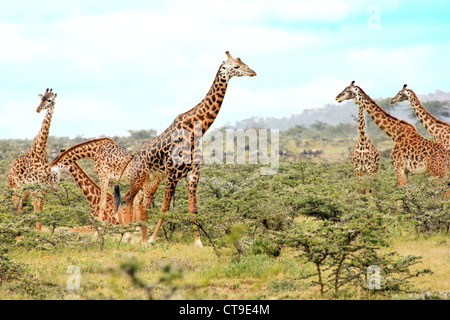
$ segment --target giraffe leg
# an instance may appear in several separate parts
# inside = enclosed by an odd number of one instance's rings
[[[13,195],[14,206],[16,213],[20,213],[23,209],[24,198],[20,196],[16,195]]]
[[[33,202],[34,210],[35,215],[43,210],[43,205],[45,193],[40,194],[39,195],[37,191],[34,196]],[[40,221],[37,221],[36,224],[36,229],[39,231],[41,231],[42,225]]]
[[[407,185],[408,181],[408,175],[405,171],[405,169],[401,166],[395,166],[395,168],[397,179],[397,187],[401,187]],[[397,200],[397,210],[400,211],[401,209],[401,200]]]
[[[203,247],[201,240],[196,217],[197,215],[197,189],[198,185],[199,177],[198,169],[194,170],[189,173],[186,178],[188,192],[189,208],[189,214],[190,212],[192,222],[194,226],[194,244],[199,247]]]
[[[139,206],[140,214],[140,221],[147,222],[148,220],[148,210],[152,202],[154,195],[156,192],[161,181],[161,178],[156,178],[148,182],[144,186],[144,195]],[[148,239],[147,238],[147,226],[141,227],[142,237],[142,243],[143,245],[147,244]]]
[[[125,209],[122,214],[121,220],[124,225],[128,224],[132,221],[133,213],[133,206],[134,200],[136,196],[144,185],[147,179],[148,175],[148,168],[146,164],[144,159],[134,159],[130,168],[130,188],[127,194],[124,196],[126,203]],[[145,168],[140,170],[132,170],[135,168]]]
[[[165,193],[162,207],[161,212],[163,213],[169,211],[171,201],[175,192],[176,187],[178,180],[174,180],[173,178],[169,176],[166,181]],[[151,237],[150,238],[149,242],[152,243],[156,241],[156,238],[160,228],[164,220],[164,218],[160,218]]]
[[[23,193],[19,195],[17,194],[13,194],[14,206],[16,213],[21,213],[26,202],[28,201],[29,197],[29,191],[25,190],[21,192]]]
[[[107,198],[108,187],[109,181],[104,179],[103,178],[100,182],[100,194],[99,213],[99,218],[101,221],[105,221],[106,220],[106,216],[105,214]]]

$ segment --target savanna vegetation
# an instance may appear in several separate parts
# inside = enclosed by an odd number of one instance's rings
[[[382,154],[382,165],[376,177],[365,179],[357,186],[349,158],[357,133],[356,125],[332,126],[319,122],[310,127],[299,127],[280,133],[280,149],[284,150],[277,173],[273,175],[261,175],[261,164],[202,164],[198,198],[198,225],[193,226],[189,217],[185,182],[181,181],[177,189],[171,212],[164,214],[165,220],[157,242],[144,247],[140,243],[140,232],[136,222],[128,227],[107,226],[91,217],[89,206],[69,174],[64,174],[57,190],[49,189],[42,213],[35,217],[32,204],[26,205],[22,214],[16,214],[7,181],[10,162],[31,144],[29,140],[0,140],[0,299],[320,299],[450,299],[450,201],[443,196],[449,185],[427,175],[411,177],[409,186],[397,189],[395,175],[389,158],[390,140],[369,122],[368,129],[372,140]],[[130,131],[130,137],[111,137],[122,147],[135,150],[142,141],[156,135],[154,130]],[[86,139],[79,137],[75,139],[50,137],[47,145],[51,160],[58,152]],[[164,187],[162,183],[155,197],[147,222],[151,231],[160,216]],[[204,248],[193,247],[193,228],[200,229]],[[82,160],[81,165],[96,180],[92,160]],[[123,241],[123,234],[128,231],[133,233],[131,243]],[[43,223],[43,231],[37,232],[34,227],[37,220]],[[72,231],[83,226],[91,226],[88,232]],[[308,154],[303,151],[312,149],[324,151],[317,154]],[[372,191],[366,195],[360,192],[363,186]],[[121,182],[123,193],[128,189],[126,183]]]

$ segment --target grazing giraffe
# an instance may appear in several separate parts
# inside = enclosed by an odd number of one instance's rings
[[[58,166],[62,167],[66,167],[80,159],[93,159],[95,162],[94,168],[99,178],[101,191],[99,207],[99,217],[102,221],[106,214],[108,186],[111,180],[118,181],[122,173],[127,177],[128,175],[128,171],[127,164],[132,160],[132,153],[120,147],[110,138],[101,138],[83,142],[75,145],[61,153],[51,164],[52,167]]]
[[[47,88],[44,94],[39,94],[41,101],[36,110],[37,114],[43,110],[47,109],[40,131],[35,137],[31,145],[25,153],[14,159],[9,169],[8,178],[9,188],[13,190],[16,194],[13,195],[15,205],[17,212],[22,212],[23,204],[31,193],[35,213],[42,212],[44,199],[47,192],[45,186],[55,186],[58,176],[52,172],[46,150],[46,146],[52,117],[56,101],[57,94]],[[36,228],[41,231],[41,222],[36,222]],[[23,190],[28,186],[34,186],[34,190]],[[16,193],[22,193],[20,196]]]
[[[162,179],[166,178],[165,194],[161,211],[167,213],[178,182],[182,177],[186,179],[188,192],[189,210],[194,228],[195,245],[202,246],[196,219],[197,209],[197,189],[199,178],[199,166],[202,156],[199,150],[199,139],[194,139],[205,133],[211,126],[219,112],[227,89],[228,81],[234,76],[238,77],[245,76],[256,76],[256,73],[238,58],[234,59],[227,50],[227,60],[221,64],[210,89],[204,99],[192,109],[176,117],[170,126],[158,136],[152,139],[144,141],[129,165],[130,189],[125,196],[126,206],[124,217],[125,223],[129,223],[131,219],[132,205],[135,196],[143,187],[144,191],[143,208],[149,208],[152,199]],[[149,241],[154,242],[164,219],[160,218]],[[148,241],[143,235],[143,245]],[[116,192],[116,196],[121,197]]]
[[[89,205],[92,210],[91,214],[95,217],[102,221],[107,221],[111,225],[122,224],[122,218],[125,207],[121,206],[117,211],[114,197],[111,193],[107,192],[106,197],[106,205],[103,216],[100,216],[101,189],[98,185],[79,165],[76,161],[74,161],[69,163],[65,166],[77,185],[80,189],[88,202]],[[132,221],[146,221],[148,212],[142,210],[141,204],[142,200],[142,193],[140,193],[135,197],[133,215]],[[91,229],[90,227],[73,228],[72,231],[83,231]],[[61,165],[57,165],[52,168],[59,173],[63,166]],[[125,241],[131,241],[131,235],[127,232],[125,236]]]
[[[345,100],[354,99],[356,104],[362,106],[382,131],[383,131],[394,141],[394,146],[390,154],[393,161],[397,179],[397,186],[402,186],[408,184],[408,174],[421,174],[426,172],[430,172],[432,176],[445,177],[447,157],[445,148],[439,143],[426,139],[419,134],[414,126],[402,120],[397,119],[389,114],[384,110],[359,87],[354,85],[354,80],[350,85],[343,90],[336,98],[339,103]]]
[[[425,128],[432,136],[435,140],[443,145],[447,149],[448,155],[448,173],[450,173],[450,124],[446,122],[442,121],[438,119],[429,112],[426,109],[421,103],[414,91],[410,89],[407,89],[407,85],[404,83],[403,89],[398,92],[396,96],[391,99],[390,102],[392,104],[403,101],[408,100],[420,120]]]
[[[75,182],[82,192],[92,210],[92,215],[98,218],[102,221],[106,221],[110,224],[117,224],[121,223],[122,214],[126,207],[121,207],[117,213],[116,210],[116,206],[114,196],[108,192],[106,194],[106,205],[103,216],[100,215],[101,189],[98,185],[80,166],[76,161],[74,161],[67,164],[66,166],[70,174],[73,178]],[[141,217],[140,204],[142,200],[142,193],[139,193],[135,198],[134,205],[136,206],[134,211],[132,221],[146,221],[147,216]],[[63,166],[57,166],[58,170]],[[148,211],[144,211],[145,214]]]
[[[376,174],[378,170],[380,163],[380,155],[377,149],[372,143],[366,133],[366,123],[364,117],[364,110],[362,106],[359,106],[358,111],[358,127],[359,135],[351,154],[351,159],[356,177],[357,182],[359,185],[360,178],[366,174],[372,176]],[[364,195],[367,191],[363,188],[362,192]]]

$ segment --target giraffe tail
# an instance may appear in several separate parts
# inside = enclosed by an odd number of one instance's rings
[[[121,202],[120,188],[118,184],[116,184],[114,190],[114,199],[116,212],[118,212],[119,207]]]
[[[117,183],[114,188],[114,198],[116,209],[116,214],[118,211],[120,206],[121,200],[120,192],[120,188],[119,184],[123,174],[131,161],[133,160],[134,156],[132,153],[127,163],[124,167],[118,180]]]

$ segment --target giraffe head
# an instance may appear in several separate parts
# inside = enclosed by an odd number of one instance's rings
[[[58,189],[58,185],[60,181],[61,177],[61,171],[62,167],[60,166],[53,166],[55,167],[51,167],[50,180],[50,186],[53,190],[57,190]]]
[[[346,100],[355,99],[357,94],[358,88],[360,88],[354,85],[355,81],[352,81],[350,85],[347,87],[340,93],[336,96],[336,101],[340,103]]]
[[[407,89],[407,84],[404,84],[403,88],[397,93],[397,95],[390,100],[390,104],[392,104],[403,101],[408,100],[409,100],[410,95],[410,91],[411,90]]]
[[[242,62],[240,58],[233,58],[229,52],[230,51],[226,51],[227,59],[227,60],[223,62],[220,71],[223,76],[228,80],[234,76],[239,77],[245,76],[249,76],[251,77],[256,76],[256,72],[251,69],[243,62]]]
[[[52,92],[52,89],[48,89],[47,87],[45,94],[44,95],[40,94],[37,95],[41,98],[41,101],[37,108],[36,112],[38,112],[38,113],[45,109],[49,109],[49,108],[54,106],[56,97],[57,97],[57,94]]]
[[[58,189],[58,185],[60,181],[61,177],[61,172],[64,168],[64,166],[63,165],[58,163],[58,164],[51,166],[50,179],[50,185],[53,190],[57,190]],[[61,153],[65,151],[64,149],[61,149],[60,152]]]

